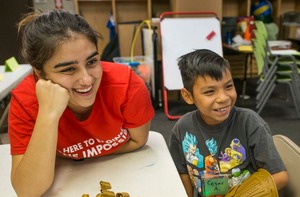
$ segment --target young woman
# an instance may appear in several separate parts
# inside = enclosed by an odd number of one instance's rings
[[[149,93],[144,83],[129,67],[108,62],[100,62],[97,45],[99,36],[81,16],[64,11],[53,10],[43,13],[30,13],[19,22],[19,31],[22,35],[23,56],[32,66],[34,72],[22,81],[12,92],[9,116],[9,134],[11,146],[12,164],[11,181],[18,196],[40,196],[51,186],[54,177],[56,156],[71,158],[75,160],[132,151],[142,147],[147,141],[151,120],[154,114]]]

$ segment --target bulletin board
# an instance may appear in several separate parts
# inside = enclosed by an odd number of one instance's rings
[[[177,63],[180,56],[193,51],[197,49],[209,49],[215,52],[221,56],[223,56],[222,41],[221,37],[220,22],[216,17],[199,17],[195,18],[194,17],[190,18],[164,18],[160,23],[161,32],[162,54],[163,79],[164,87],[168,90],[180,90],[183,86],[182,80],[179,69]]]

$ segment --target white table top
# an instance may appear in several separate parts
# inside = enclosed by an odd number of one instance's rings
[[[28,74],[32,72],[32,68],[31,65],[27,64],[21,64],[18,69],[13,72],[4,72],[5,68],[5,66],[0,66],[0,74],[3,75],[3,79],[4,80],[0,81],[0,101],[6,97],[10,92],[13,88],[15,88],[18,83],[24,79]]]
[[[96,196],[100,191],[99,181],[105,181],[110,182],[112,187],[111,191],[118,192],[125,192],[129,193],[131,197],[153,197],[178,196],[183,197],[187,196],[178,173],[171,157],[163,136],[159,133],[151,131],[149,137],[147,144],[139,150],[129,153],[117,155],[112,155],[98,158],[86,159],[82,161],[75,161],[68,159],[57,159],[57,165],[53,184],[44,196],[53,196],[65,197],[76,196],[80,197],[83,194],[88,194],[92,197]],[[16,196],[10,183],[11,157],[9,153],[9,145],[0,145],[0,178],[1,182],[0,187],[1,194],[5,194],[5,196]]]
[[[285,50],[271,50],[271,54],[274,55],[291,55],[300,56],[300,52],[296,50],[291,49],[287,49]]]

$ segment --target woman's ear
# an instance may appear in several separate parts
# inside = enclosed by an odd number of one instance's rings
[[[41,71],[36,69],[37,68],[33,67],[33,71],[36,77],[40,79],[41,77]]]
[[[193,97],[191,93],[189,91],[184,88],[181,89],[181,94],[186,103],[191,105],[194,104]]]

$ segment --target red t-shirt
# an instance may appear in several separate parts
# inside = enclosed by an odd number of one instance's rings
[[[101,62],[103,73],[102,79],[90,117],[84,121],[78,121],[67,106],[59,122],[57,150],[58,155],[76,159],[94,157],[106,155],[116,150],[130,138],[127,129],[138,127],[146,123],[154,117],[154,110],[151,103],[149,92],[141,78],[136,75],[130,68],[126,66],[108,62]],[[24,154],[28,145],[35,123],[38,111],[38,104],[35,89],[35,80],[33,75],[28,75],[12,92],[9,116],[9,133],[11,148],[11,154]]]

